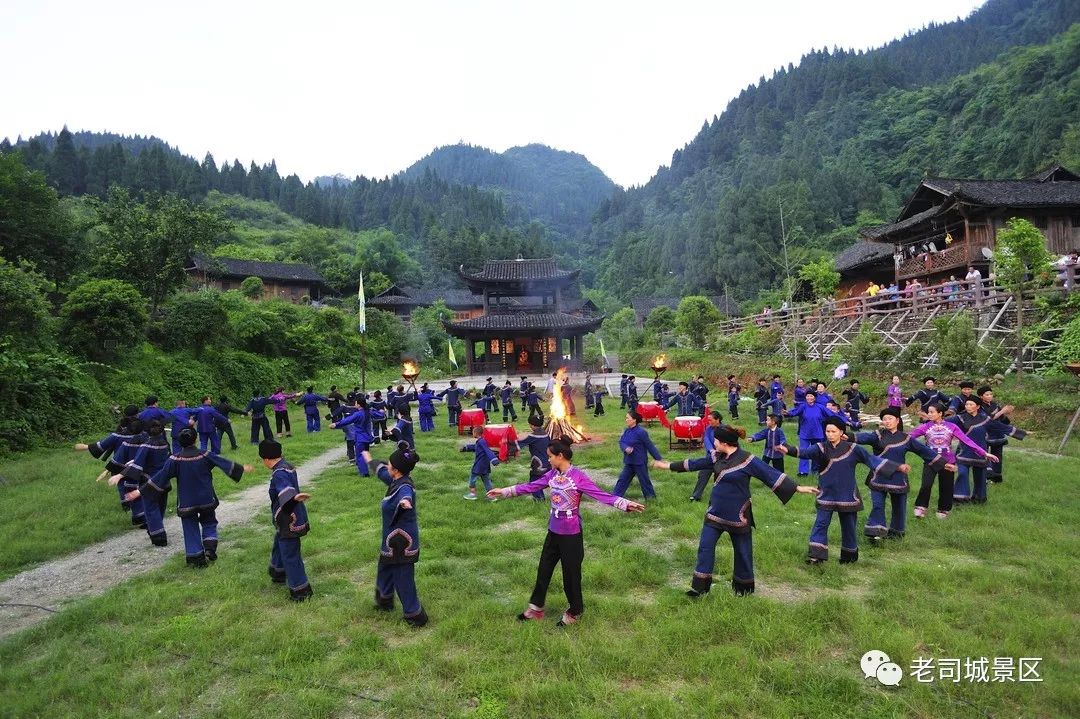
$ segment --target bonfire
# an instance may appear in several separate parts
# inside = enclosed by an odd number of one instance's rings
[[[561,389],[563,380],[565,376],[565,368],[560,368],[557,373],[552,400],[549,410],[550,414],[546,427],[546,432],[551,439],[568,438],[574,443],[588,441],[588,437],[584,433],[582,425],[575,425],[571,423],[563,397]]]
[[[418,364],[412,360],[405,360],[402,364],[402,370],[401,375],[415,390],[415,382],[421,372]]]

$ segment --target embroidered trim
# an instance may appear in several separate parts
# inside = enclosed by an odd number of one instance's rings
[[[710,579],[714,576],[712,573],[708,573],[696,571],[694,571],[692,575],[696,578],[706,579]]]
[[[781,473],[779,477],[773,485],[772,484],[771,490],[774,492],[788,479],[787,474]]]
[[[408,557],[418,555],[419,549],[409,549],[414,545],[414,540],[409,533],[400,528],[396,528],[388,534],[384,540],[384,546],[390,547],[389,543],[392,538],[399,535],[405,537],[407,541],[407,545],[403,550],[404,555]],[[393,557],[393,549],[391,549],[381,551],[382,556]]]
[[[739,521],[736,522],[722,518],[710,513],[706,513],[706,520],[721,525],[739,528],[744,528],[748,526],[748,521],[745,515],[746,511],[751,505],[751,500],[748,499],[742,506],[739,511]]]

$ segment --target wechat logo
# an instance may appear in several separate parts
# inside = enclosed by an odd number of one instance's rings
[[[860,663],[865,678],[875,678],[884,686],[898,686],[903,676],[903,669],[897,664],[892,662],[887,654],[878,650],[871,650],[862,656]]]

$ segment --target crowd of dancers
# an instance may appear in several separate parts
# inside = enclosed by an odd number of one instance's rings
[[[784,505],[798,493],[815,495],[816,515],[808,540],[806,562],[816,564],[829,560],[829,529],[835,514],[840,526],[840,563],[858,561],[857,515],[864,507],[856,476],[858,464],[865,466],[872,507],[862,532],[872,543],[905,536],[911,452],[923,459],[923,472],[913,511],[915,518],[928,517],[934,484],[939,485],[935,517],[946,520],[956,503],[986,503],[988,482],[1003,482],[1003,450],[1009,439],[1023,439],[1026,433],[1009,422],[1012,406],[996,404],[992,389],[966,380],[952,398],[939,390],[934,377],[924,377],[922,389],[906,396],[894,375],[874,430],[863,428],[869,397],[850,379],[835,399],[825,382],[797,380],[789,398],[779,375],[758,379],[753,396],[760,430],[751,436],[710,408],[703,375],[678,384],[676,393],[657,380],[649,387],[657,404],[682,416],[699,416],[704,427],[701,456],[677,461],[665,460],[651,438],[639,411],[635,377],[623,374],[619,388],[625,427],[618,441],[623,467],[610,494],[573,463],[573,441],[550,435],[540,404],[558,394],[566,413],[576,414],[573,391],[566,373],[555,373],[542,391],[524,376],[516,387],[507,379],[500,388],[490,377],[482,389],[464,390],[453,380],[446,389],[391,387],[368,394],[357,387],[343,395],[333,386],[328,393],[276,391],[268,395],[255,394],[243,410],[206,395],[194,408],[179,400],[172,409],[161,409],[157,397],[147,397],[143,408],[127,406],[116,430],[95,443],[75,445],[107,463],[101,475],[118,488],[120,504],[155,547],[168,546],[164,518],[174,479],[187,565],[204,568],[218,557],[217,497],[211,480],[214,467],[238,483],[253,468],[221,457],[221,439],[227,435],[236,449],[229,414],[251,416],[251,440],[270,475],[268,490],[274,529],[268,573],[273,582],[287,584],[290,598],[301,602],[312,595],[299,544],[310,528],[296,469],[285,458],[281,438],[291,436],[287,402],[303,406],[309,432],[321,431],[321,419],[344,434],[347,455],[363,478],[374,474],[388,487],[381,503],[382,529],[374,603],[379,610],[392,610],[396,594],[407,623],[418,627],[429,621],[417,595],[414,572],[421,551],[416,489],[411,474],[420,462],[411,421],[415,403],[422,433],[435,431],[436,403],[445,403],[449,426],[455,427],[467,402],[485,413],[485,421],[501,407],[504,419],[516,421],[515,401],[528,411],[529,433],[516,441],[514,450],[530,453],[529,481],[497,489],[489,477],[501,459],[484,438],[484,426],[475,426],[462,451],[474,454],[465,498],[475,500],[479,483],[490,501],[525,495],[550,503],[550,518],[532,595],[519,620],[544,618],[546,592],[556,565],[561,563],[568,608],[558,617],[560,626],[576,623],[584,611],[580,572],[584,549],[579,505],[584,496],[626,512],[643,512],[656,495],[648,469],[697,473],[690,499],[698,502],[712,481],[688,596],[701,597],[712,589],[717,541],[726,532],[733,548],[732,588],[737,596],[754,592],[751,478],[764,483]],[[585,407],[601,414],[607,384],[585,377]],[[742,388],[735,375],[728,375],[726,398],[731,419],[738,419]],[[386,462],[373,460],[372,447],[385,442],[392,446]],[[902,412],[908,407],[919,416],[918,425],[905,432]],[[636,478],[644,502],[629,501],[625,496]],[[793,420],[797,442],[789,442],[782,427]],[[793,479],[784,466],[788,455],[799,460]],[[751,454],[743,443],[763,442],[761,457]],[[278,437],[273,437],[266,409],[274,410]]]

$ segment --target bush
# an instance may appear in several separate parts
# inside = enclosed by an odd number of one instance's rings
[[[119,280],[91,280],[76,288],[68,297],[61,309],[62,328],[66,340],[71,348],[88,358],[102,360],[117,356],[122,351],[134,347],[144,339],[148,318],[147,301],[131,284]]]
[[[1060,338],[1059,344],[1055,351],[1055,356],[1056,364],[1060,365],[1071,362],[1080,362],[1080,316],[1077,316],[1067,324]]]
[[[208,289],[204,289],[196,292],[184,292],[174,295],[165,306],[163,320],[161,324],[161,343],[164,348],[173,350],[190,348],[194,350],[197,356],[207,344],[222,344],[229,339],[229,328],[228,315],[220,292]]]
[[[870,324],[864,322],[851,345],[845,348],[841,353],[843,360],[855,367],[862,367],[868,364],[885,362],[892,357],[892,351],[882,341],[880,337],[872,328]]]
[[[264,290],[264,283],[259,277],[246,277],[241,283],[240,290],[243,295],[249,299],[256,300],[262,297]]]
[[[3,310],[0,314],[0,337],[20,346],[39,346],[47,342],[51,334],[50,307],[47,297],[48,284],[45,278],[33,271],[29,266],[12,264],[0,257],[0,306]]]

